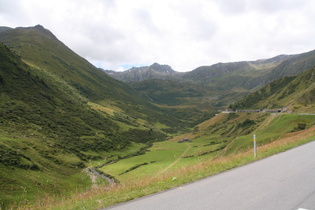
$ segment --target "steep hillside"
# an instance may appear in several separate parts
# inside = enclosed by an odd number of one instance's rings
[[[312,68],[315,64],[315,50],[312,51],[300,54],[290,56],[290,58],[284,61],[275,68],[268,74],[264,77],[264,80],[266,84],[274,80],[288,76],[296,75],[304,71],[305,70]]]
[[[80,118],[82,121],[81,125],[86,124],[87,128],[77,131],[85,133],[92,129],[88,129],[89,126],[93,127],[91,120],[82,118],[95,117],[95,121],[103,121],[98,129],[107,127],[109,131],[117,129],[116,125],[105,118],[97,114],[87,106],[85,99],[79,95],[75,90],[60,82],[48,80],[51,78],[41,76],[36,69],[31,68],[24,63],[5,46],[1,44],[1,57],[0,80],[1,96],[3,100],[1,100],[2,110],[2,119],[14,122],[21,125],[31,123],[42,127],[43,130],[49,130],[49,132],[63,133],[65,136],[69,136],[69,140],[74,140],[73,133],[67,133],[66,129],[70,129],[71,125],[77,123],[75,118]],[[66,140],[61,143],[67,144]],[[79,124],[74,126],[79,128]],[[83,114],[91,115],[88,117]],[[59,126],[65,124],[68,126]],[[78,146],[78,144],[72,146]]]
[[[44,74],[49,74],[56,78],[63,81],[68,85],[76,89],[79,94],[91,101],[106,107],[111,107],[115,110],[121,110],[124,118],[134,119],[139,118],[149,121],[153,124],[159,121],[170,126],[175,123],[180,124],[187,119],[181,119],[181,116],[177,114],[174,116],[170,110],[158,108],[152,104],[148,98],[142,96],[127,84],[116,80],[110,77],[103,71],[95,67],[75,53],[60,41],[48,30],[39,25],[32,27],[1,30],[0,35],[0,40],[13,51],[21,57],[26,63]],[[168,69],[168,67],[162,66],[161,69]],[[117,117],[121,121],[121,116]]]
[[[1,207],[11,201],[20,202],[27,200],[32,200],[45,193],[52,194],[73,190],[73,186],[77,186],[79,190],[89,187],[89,182],[86,176],[80,174],[87,160],[95,158],[100,154],[89,155],[88,151],[107,151],[121,149],[131,144],[130,140],[123,137],[117,125],[107,117],[89,108],[84,98],[79,96],[76,90],[59,81],[51,80],[51,77],[44,77],[39,74],[36,69],[31,68],[24,63],[4,45],[0,44],[0,161],[0,179],[1,187],[0,196]]]
[[[33,27],[5,30],[0,32],[0,40],[23,59],[28,64],[38,68],[52,72],[64,80],[69,84],[74,87],[85,97],[94,101],[107,99],[119,100],[123,102],[127,100],[138,105],[141,100],[137,94],[130,87],[125,84],[112,79],[103,72],[92,65],[87,61],[75,53],[60,41],[48,30],[39,25]]]
[[[175,78],[182,74],[178,73],[180,72],[177,72],[167,65],[161,65],[157,63],[153,64],[149,66],[139,67],[134,67],[128,70],[122,72],[118,72],[109,70],[105,70],[106,73],[112,77],[118,80],[129,83],[129,82],[133,82],[146,80],[151,79],[166,79],[170,77],[174,77]]]
[[[272,82],[263,88],[249,95],[243,99],[232,105],[230,105],[230,108],[235,109],[268,109],[285,107],[289,107],[294,111],[309,111],[314,112],[315,92],[315,69],[314,67],[296,76],[285,77]]]

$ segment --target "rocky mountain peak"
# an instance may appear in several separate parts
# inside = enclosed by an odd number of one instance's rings
[[[150,70],[154,70],[161,73],[168,74],[176,73],[177,72],[170,67],[172,66],[166,65],[162,65],[158,63],[154,62],[156,63],[154,63],[151,65],[149,67]]]
[[[10,30],[13,28],[2,26],[0,26],[0,32]]]

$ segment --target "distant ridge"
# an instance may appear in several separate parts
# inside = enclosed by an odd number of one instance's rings
[[[0,32],[12,29],[13,28],[7,27],[0,26]]]
[[[261,59],[254,61],[244,61],[224,63],[219,63],[208,66],[201,66],[189,72],[177,72],[167,65],[162,65],[155,63],[150,66],[138,67],[134,67],[123,72],[119,72],[108,70],[106,72],[107,74],[116,79],[127,83],[134,82],[139,82],[152,79],[172,80],[186,82],[218,88],[224,90],[233,91],[235,90],[245,92],[250,91],[254,91],[277,79],[285,77],[299,74],[315,65],[315,50],[309,52],[292,55],[280,55],[267,59]]]
[[[245,61],[225,63],[220,63],[209,66],[201,66],[192,71],[186,73],[181,79],[192,82],[215,87],[219,87],[228,90],[232,90],[238,88],[248,91],[252,91],[264,86],[277,79],[285,77],[299,74],[315,65],[315,50],[305,53],[293,55],[281,55],[266,59],[261,59],[254,61]]]
[[[153,64],[149,66],[139,67],[133,67],[130,69],[122,72],[118,72],[111,70],[105,70],[106,73],[112,77],[118,80],[125,82],[135,82],[147,80],[152,79],[165,79],[170,76],[175,77],[181,73],[174,71],[171,66],[167,65],[162,65],[158,63],[153,63]]]

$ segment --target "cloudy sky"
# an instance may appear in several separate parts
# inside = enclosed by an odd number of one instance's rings
[[[63,43],[98,67],[106,69],[121,70],[136,66],[150,65],[155,62],[171,65],[177,71],[190,71],[202,65],[210,65],[220,62],[228,62],[269,58],[281,54],[295,54],[309,51],[315,49],[315,0],[309,0],[88,0],[0,0],[0,26],[19,27],[33,26],[40,24],[56,35]]]

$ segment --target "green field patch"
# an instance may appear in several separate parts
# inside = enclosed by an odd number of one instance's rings
[[[262,126],[257,128],[255,131],[248,135],[241,136],[234,139],[228,146],[228,153],[240,151],[244,151],[253,146],[253,134],[256,134],[257,144],[258,146],[266,144],[271,142],[279,138],[285,134],[294,131],[294,128],[300,124],[305,124],[307,129],[308,128],[315,124],[315,116],[313,115],[284,114],[285,115],[279,115],[273,118],[271,122],[266,126],[262,123]]]
[[[257,140],[258,146],[266,144],[275,140],[288,133],[301,124],[305,124],[305,128],[308,128],[315,123],[315,116],[292,115],[282,115],[268,116],[264,114],[241,114],[228,117],[231,121],[218,122],[213,128],[200,131],[199,132],[203,134],[195,138],[190,142],[179,143],[170,141],[154,143],[146,154],[120,160],[113,164],[108,165],[101,168],[104,172],[112,175],[122,182],[132,179],[140,179],[162,173],[168,170],[173,170],[198,163],[202,161],[209,161],[218,156],[218,155],[242,152],[249,149],[253,144],[253,134],[257,134]],[[247,130],[243,135],[236,135],[241,132],[244,132],[243,127],[246,128],[248,123],[256,127],[246,135]],[[228,128],[229,135],[220,133]],[[206,131],[208,133],[202,133]]]
[[[97,152],[89,150],[87,151],[81,152],[87,155],[89,155],[93,157],[96,157],[96,159],[91,159],[88,164],[90,166],[96,167],[100,167],[102,165],[107,165],[106,163],[110,164],[111,161],[116,162],[114,161],[118,161],[123,158],[127,156],[129,156],[135,154],[140,151],[140,149],[145,147],[148,145],[141,143],[132,142],[130,146],[121,150],[107,151],[101,151]]]
[[[5,206],[15,203],[27,205],[28,203],[44,196],[50,196],[71,195],[74,191],[78,192],[87,190],[91,185],[90,179],[85,173],[81,173],[83,164],[81,160],[78,157],[71,153],[66,153],[56,148],[47,140],[23,137],[10,138],[0,137],[1,162],[0,163],[0,182],[6,184],[1,186],[0,197],[0,204],[5,210]]]
[[[190,144],[192,148],[188,151],[187,152],[183,158],[190,158],[198,156],[200,156],[213,153],[217,151],[218,151],[218,149],[222,148],[222,144],[224,143],[222,140],[222,138],[217,138],[216,136],[215,140],[212,136],[210,139],[210,136],[203,136],[193,139],[193,140]]]
[[[142,177],[155,175],[160,171],[172,164],[176,159],[180,158],[181,154],[187,149],[187,144],[180,144],[176,142],[158,142],[153,144],[149,151],[143,155],[133,157],[126,159],[121,160],[116,163],[99,168],[104,172],[112,175],[119,180],[123,180],[132,178],[133,179],[141,179]],[[137,168],[127,173],[122,174],[127,170],[137,165],[145,163],[143,162],[147,162],[148,164]]]

